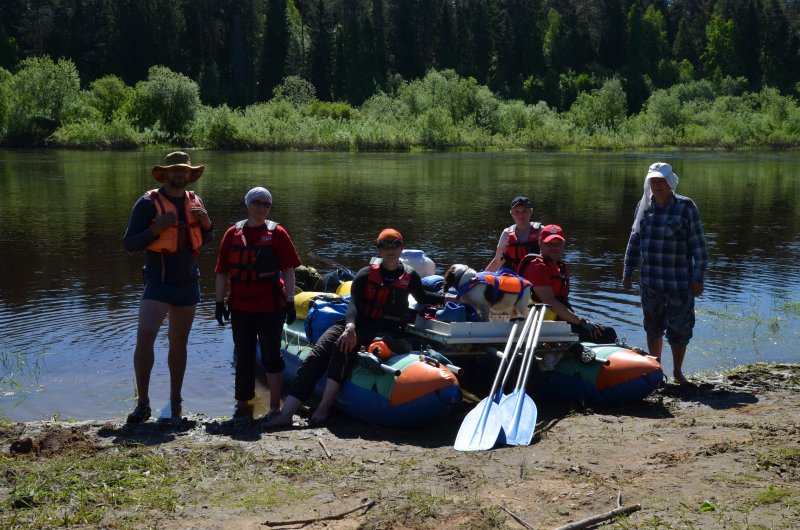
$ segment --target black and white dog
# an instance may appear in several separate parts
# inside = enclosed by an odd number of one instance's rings
[[[454,287],[458,292],[458,299],[463,303],[472,305],[478,312],[484,321],[488,321],[491,310],[508,314],[511,319],[519,317],[526,318],[529,312],[529,304],[531,300],[531,283],[507,269],[501,269],[497,272],[478,272],[464,264],[454,264],[445,272],[443,290],[446,294],[450,287]]]

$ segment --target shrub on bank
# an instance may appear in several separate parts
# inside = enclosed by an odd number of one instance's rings
[[[146,146],[152,142],[153,135],[147,131],[140,131],[123,118],[115,118],[110,122],[91,120],[83,120],[67,124],[56,130],[51,137],[52,144],[57,146],[71,148],[110,149],[133,149]]]
[[[770,88],[756,94],[746,92],[744,79],[718,76],[709,80],[695,80],[681,73],[684,82],[652,92],[638,113],[628,117],[625,85],[618,79],[602,80],[572,72],[541,80],[543,89],[552,81],[560,83],[558,105],[572,104],[565,113],[542,101],[532,104],[517,100],[503,100],[473,79],[461,77],[454,70],[430,71],[422,78],[410,81],[392,77],[390,93],[377,92],[357,108],[345,102],[326,102],[316,99],[313,85],[300,77],[289,76],[276,88],[272,100],[242,108],[201,106],[197,83],[160,65],[150,69],[147,79],[131,87],[112,75],[99,78],[82,91],[74,63],[46,58],[30,58],[21,62],[16,73],[0,70],[0,145],[41,145],[48,140],[52,145],[100,149],[131,148],[155,144],[181,144],[216,149],[304,149],[365,150],[454,149],[531,149],[590,148],[610,149],[666,146],[795,148],[800,142],[800,116],[796,101]],[[525,99],[532,98],[536,90],[532,79]]]
[[[137,119],[140,126],[157,128],[175,137],[183,135],[188,129],[201,105],[199,94],[199,87],[196,82],[185,76],[162,66],[154,66],[149,69],[147,80],[137,83],[132,100],[131,114]]]
[[[68,110],[75,102],[80,92],[80,82],[77,70],[72,62],[67,60],[54,61],[48,57],[30,57],[21,61],[17,72],[11,76],[7,76],[3,83],[7,96],[6,141],[14,145],[41,145],[52,132],[63,123]]]

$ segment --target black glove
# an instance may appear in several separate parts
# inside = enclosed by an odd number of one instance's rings
[[[285,323],[291,325],[296,319],[296,309],[294,301],[286,301],[286,314]]]
[[[215,307],[215,317],[219,325],[224,326],[226,321],[230,320],[230,308],[226,306],[224,302],[216,302]]]
[[[585,318],[581,318],[579,325],[590,337],[594,337],[600,335],[600,325],[596,324]]]

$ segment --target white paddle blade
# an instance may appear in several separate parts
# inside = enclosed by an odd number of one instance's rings
[[[465,417],[458,432],[454,445],[455,449],[459,451],[472,451],[487,450],[493,448],[497,443],[502,434],[502,414],[498,405],[490,398],[485,398]]]

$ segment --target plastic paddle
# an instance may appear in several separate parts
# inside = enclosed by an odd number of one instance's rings
[[[545,313],[545,308],[541,307],[538,312],[536,322],[528,336],[525,353],[517,383],[514,392],[502,399],[500,403],[502,418],[502,423],[507,445],[527,445],[531,442],[535,428],[538,410],[534,402],[525,392],[528,376],[533,363],[534,353],[539,337]]]
[[[499,366],[489,396],[480,401],[465,417],[460,427],[453,447],[459,451],[473,451],[490,449],[495,446],[502,433],[502,414],[497,403],[493,399],[499,383],[501,374],[513,342],[518,323],[514,323]]]

